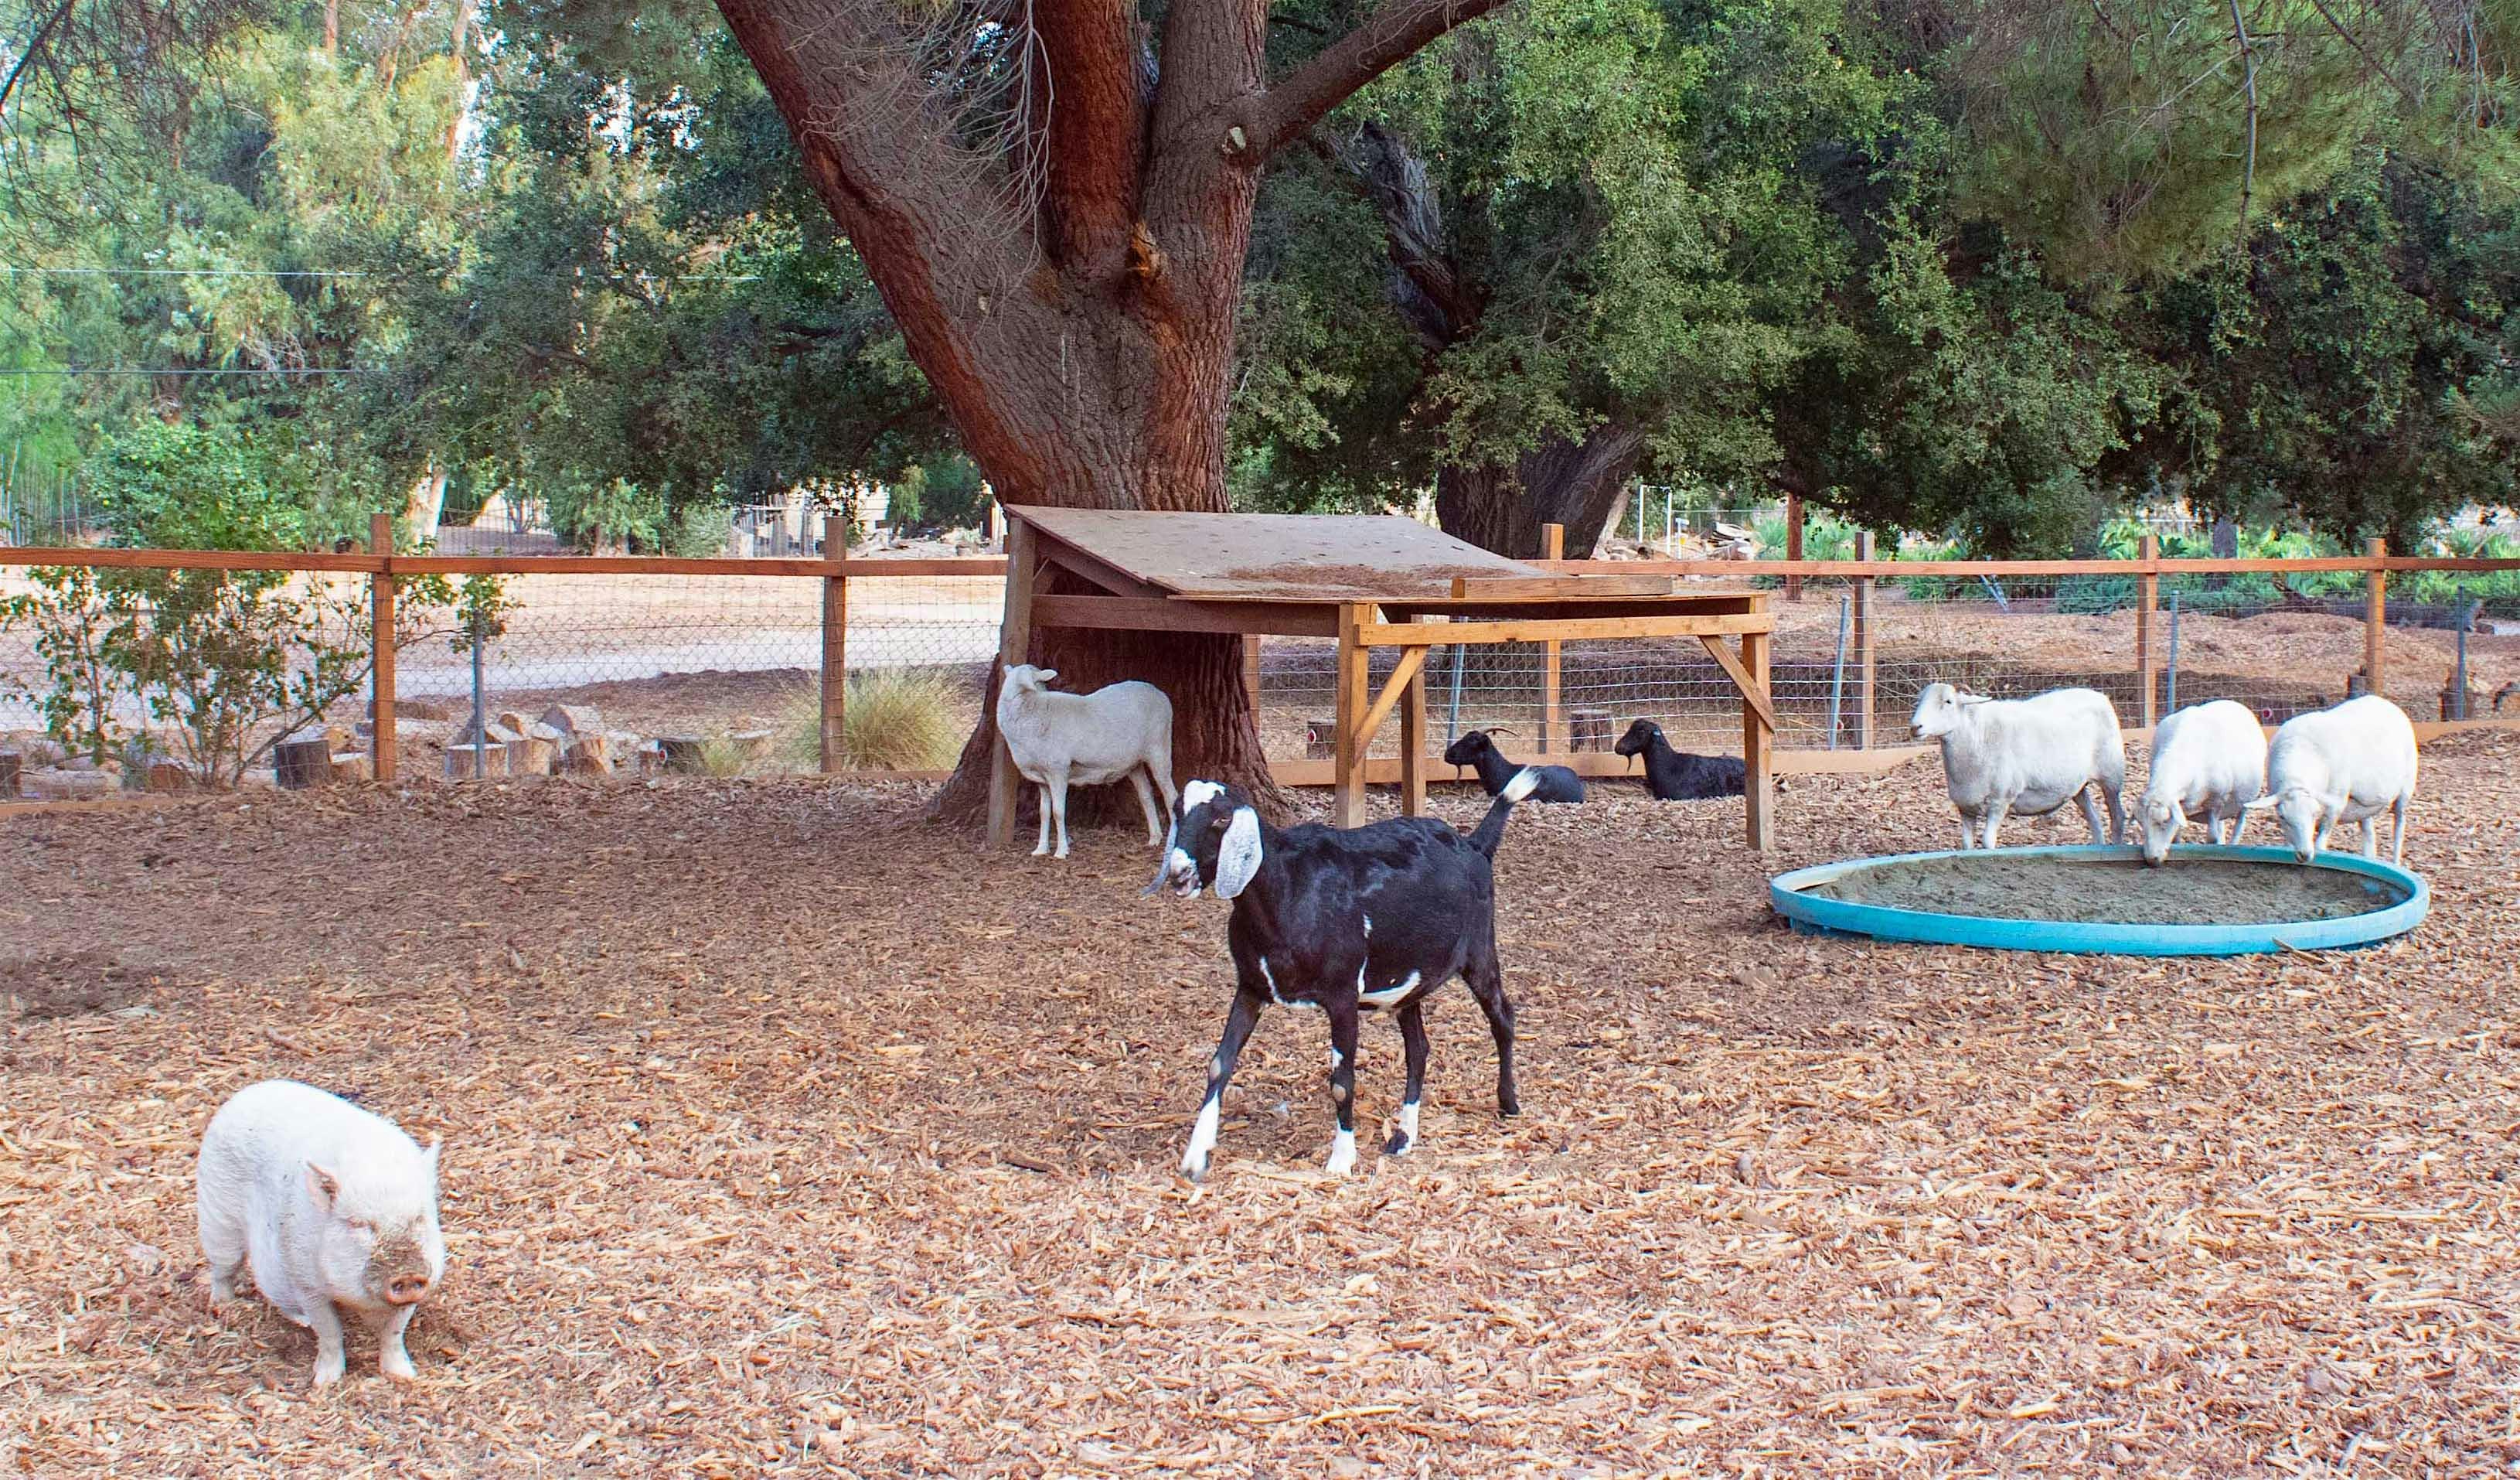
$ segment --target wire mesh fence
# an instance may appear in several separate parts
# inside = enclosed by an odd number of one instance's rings
[[[2130,727],[2183,704],[2234,698],[2272,724],[2359,691],[2370,644],[2367,578],[2362,571],[2164,576],[2148,615],[2138,576],[2105,568],[2085,575],[1800,578],[1795,600],[1777,590],[1771,678],[1780,750],[1849,750],[1906,743],[1916,694],[1937,680],[2006,698],[2070,685],[2106,692]],[[424,606],[422,586],[405,579],[395,665],[401,774],[459,775],[491,763],[469,749],[476,701],[491,741],[562,767],[580,731],[602,734],[608,768],[750,773],[816,770],[822,761],[827,581],[793,566],[783,574],[539,574],[530,558],[497,578],[494,602]],[[1469,729],[1505,728],[1509,753],[1603,749],[1635,718],[1652,719],[1684,750],[1738,753],[1743,742],[1738,695],[1714,657],[1694,639],[1630,639],[1541,644],[1442,645],[1426,663],[1430,752]],[[972,574],[935,573],[936,560],[893,576],[852,561],[839,624],[847,677],[834,768],[920,772],[950,766],[980,713],[1005,595],[1001,562],[973,559]],[[2392,573],[2380,644],[2385,691],[2417,720],[2520,717],[2520,579],[2510,571]],[[46,705],[76,657],[28,614],[43,592],[24,567],[0,568],[0,752],[18,755],[22,775],[60,770],[59,718]],[[1254,674],[1265,753],[1275,762],[1326,758],[1334,744],[1334,642],[1271,636],[1258,642]],[[367,679],[362,671],[323,711],[344,755],[369,751]],[[168,729],[167,698],[123,691],[108,704],[124,738]],[[289,589],[331,591],[331,610],[356,617],[367,576],[289,576]],[[300,651],[283,665],[303,678],[320,665]],[[1383,648],[1372,667],[1377,684],[1400,655]],[[138,786],[141,766],[92,768]],[[304,717],[271,713],[255,723],[295,726]],[[1393,755],[1398,726],[1388,726],[1374,754]],[[90,778],[62,788],[89,795],[108,783]],[[347,630],[326,639],[337,648],[366,640]]]

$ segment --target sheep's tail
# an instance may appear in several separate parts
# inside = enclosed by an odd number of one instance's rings
[[[1507,823],[1514,805],[1528,798],[1537,787],[1541,779],[1539,768],[1527,766],[1517,771],[1498,794],[1489,811],[1469,837],[1470,846],[1492,860],[1504,836]]]

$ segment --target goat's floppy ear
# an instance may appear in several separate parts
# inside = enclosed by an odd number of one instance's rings
[[[1219,848],[1215,868],[1214,890],[1219,899],[1236,899],[1250,883],[1262,862],[1263,847],[1259,818],[1253,807],[1245,806],[1236,810]]]

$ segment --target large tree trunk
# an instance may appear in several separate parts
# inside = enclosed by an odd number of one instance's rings
[[[1624,487],[1644,452],[1643,433],[1622,425],[1597,428],[1580,443],[1554,438],[1520,457],[1511,468],[1495,465],[1442,469],[1438,476],[1435,509],[1445,532],[1500,554],[1522,559],[1542,555],[1542,526],[1552,522],[1564,526],[1566,550],[1589,553],[1598,542],[1608,520],[1621,505]]]
[[[720,8],[790,129],[813,188],[849,237],[970,455],[1007,505],[1224,511],[1226,401],[1236,318],[1259,170],[1269,156],[1372,76],[1501,0],[1395,0],[1271,85],[1265,79],[1268,0],[1177,0],[1164,12],[1159,49],[1119,0],[1035,0],[1024,8],[902,6],[891,0],[720,0]],[[1077,689],[1127,676],[1152,681],[1174,701],[1176,772],[1269,789],[1258,737],[1231,639],[1045,631],[1034,650]],[[985,714],[936,809],[964,819],[983,812],[993,727]]]

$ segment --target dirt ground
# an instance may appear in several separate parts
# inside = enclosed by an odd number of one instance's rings
[[[1499,1122],[1484,1025],[1457,988],[1439,997],[1421,1149],[1332,1182],[1320,1019],[1267,1015],[1232,1091],[1215,1173],[1196,1190],[1173,1177],[1227,998],[1222,903],[1140,900],[1151,854],[1129,829],[1089,831],[1067,862],[979,855],[970,836],[919,824],[920,790],[789,781],[372,789],[0,817],[0,1472],[158,1475],[1378,1474],[2504,1473],[2520,1457],[2520,738],[2471,733],[2432,749],[2408,858],[2434,885],[2434,915],[2415,935],[2362,952],[2191,961],[1996,954],[1793,937],[1764,907],[1768,872],[1857,854],[1941,846],[1949,831],[1933,768],[1794,782],[1772,858],[1742,849],[1739,804],[1654,805],[1630,788],[1516,816],[1500,861],[1501,939],[1522,1027],[1522,1119]],[[210,1312],[191,1218],[193,1149],[222,1097],[270,1075],[357,1091],[420,1135],[444,1134],[449,1279],[412,1330],[420,1382],[389,1383],[355,1336],[350,1380],[310,1397],[311,1338],[249,1297]],[[1398,1097],[1398,1036],[1370,1024],[1358,1085],[1371,1144]],[[2074,841],[2080,818],[2017,841]]]

